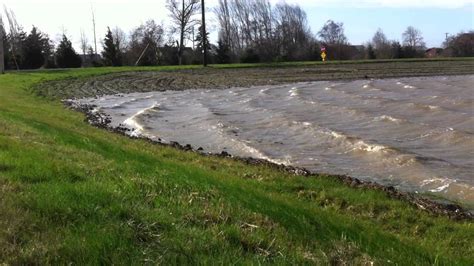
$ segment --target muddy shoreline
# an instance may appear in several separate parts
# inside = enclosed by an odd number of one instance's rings
[[[378,79],[404,77],[411,77],[459,75],[474,74],[474,60],[466,59],[467,60],[449,61],[390,62],[340,63],[291,66],[266,67],[228,68],[216,68],[212,67],[169,71],[156,71],[122,72],[84,78],[72,79],[44,82],[33,88],[34,92],[41,96],[62,100],[95,97],[102,95],[124,94],[129,93],[174,90],[201,89],[225,89],[235,87],[245,87],[286,84],[292,83],[318,81],[337,80]]]
[[[447,201],[439,202],[411,192],[403,192],[398,190],[392,186],[386,186],[373,182],[364,181],[345,175],[328,175],[321,173],[313,173],[304,168],[277,164],[264,159],[249,158],[233,156],[225,151],[218,153],[210,153],[204,152],[202,148],[195,148],[188,144],[184,145],[177,142],[164,143],[159,140],[153,140],[147,137],[130,135],[132,129],[122,126],[115,127],[111,126],[111,120],[108,115],[97,111],[96,106],[90,105],[80,105],[71,100],[66,100],[62,102],[69,108],[84,114],[86,122],[98,128],[105,129],[111,132],[123,135],[136,139],[143,139],[154,145],[158,145],[172,147],[184,151],[196,153],[204,156],[227,157],[251,165],[263,165],[285,173],[303,176],[310,178],[317,178],[321,175],[328,176],[337,180],[343,184],[354,188],[363,189],[371,189],[385,192],[389,197],[407,202],[419,209],[426,211],[434,215],[446,216],[455,220],[474,220],[474,214],[465,209],[460,205]]]

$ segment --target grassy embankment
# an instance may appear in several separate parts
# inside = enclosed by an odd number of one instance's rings
[[[413,207],[407,203],[387,198],[383,192],[345,187],[330,177],[309,178],[288,175],[263,166],[250,166],[228,159],[200,156],[196,154],[150,144],[141,140],[135,140],[92,127],[85,123],[82,114],[65,109],[60,102],[36,96],[30,90],[34,84],[47,80],[104,74],[114,71],[137,70],[136,68],[104,68],[7,74],[0,77],[0,263],[89,263],[140,264],[148,262],[183,263],[321,263],[353,262],[357,264],[404,264],[415,265],[448,264],[471,265],[474,261],[474,229],[471,221],[452,221],[444,217],[436,217]],[[149,68],[148,70],[162,70],[166,68]]]

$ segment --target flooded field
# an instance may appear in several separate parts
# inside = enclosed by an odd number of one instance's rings
[[[81,103],[96,105],[98,110],[111,116],[112,126],[125,125],[133,129],[132,134],[142,135],[167,142],[172,141],[203,148],[206,152],[217,152],[226,151],[233,155],[263,158],[278,163],[304,167],[312,171],[334,174],[347,174],[354,177],[396,187],[403,190],[437,193],[444,197],[461,201],[470,205],[474,204],[474,75],[464,76],[434,77],[347,81],[326,81],[217,90],[188,90],[124,94],[77,100]]]

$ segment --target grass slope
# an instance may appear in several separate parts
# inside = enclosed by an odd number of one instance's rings
[[[388,198],[382,192],[345,187],[330,177],[308,178],[288,175],[262,166],[250,166],[228,159],[201,156],[128,138],[89,126],[84,122],[82,114],[65,109],[59,102],[37,97],[28,90],[40,81],[73,77],[82,77],[132,69],[113,69],[104,68],[7,74],[0,77],[0,264],[49,264],[53,263],[96,264],[150,264],[161,263],[248,264],[267,263],[290,264],[338,264],[349,262],[356,264],[377,264],[442,265],[448,264],[471,265],[474,261],[474,223],[467,221],[452,221],[442,217],[436,217],[419,210],[406,203]]]

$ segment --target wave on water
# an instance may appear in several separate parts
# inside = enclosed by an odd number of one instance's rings
[[[230,140],[237,144],[237,148],[238,147],[245,152],[250,154],[255,157],[261,159],[277,164],[287,165],[291,165],[290,157],[289,156],[283,160],[277,159],[272,158],[266,155],[261,151],[256,148],[251,146],[243,141],[237,139],[231,138]]]
[[[442,108],[439,106],[433,105],[429,105],[417,103],[409,103],[408,105],[412,107],[413,107],[423,110],[439,110]]]
[[[474,143],[474,139],[472,134],[454,129],[454,128],[449,127],[447,128],[441,128],[430,130],[426,132],[411,140],[424,139],[429,139],[433,142],[440,143],[445,143],[451,145],[463,145],[467,150],[470,146],[472,150],[472,146]]]
[[[289,90],[290,96],[290,97],[294,97],[299,95],[299,89],[296,87],[294,87]]]
[[[396,118],[395,118],[391,116],[387,115],[383,115],[381,116],[376,117],[375,116],[374,121],[385,121],[397,123],[397,124],[402,122],[404,120]]]
[[[91,113],[96,113],[100,111],[101,111],[102,108],[100,107],[94,107],[91,111]]]
[[[125,99],[125,100],[114,103],[112,106],[105,106],[108,108],[115,109],[126,108],[128,104],[129,104],[145,100],[149,100],[149,99],[153,98],[153,95],[145,95],[147,96],[140,97],[136,97]],[[124,96],[122,95],[116,95],[119,96],[121,98]],[[103,100],[105,100],[104,98]]]
[[[434,178],[430,179],[427,179],[422,181],[420,185],[423,187],[433,187],[430,189],[428,189],[428,191],[436,193],[436,192],[440,192],[444,191],[450,187],[453,184],[457,182],[456,180],[448,178]]]
[[[140,110],[136,113],[127,119],[122,123],[128,126],[132,129],[131,135],[134,136],[139,136],[143,133],[144,129],[144,126],[137,121],[137,118],[142,115],[149,111],[156,109],[159,105],[156,101],[153,105],[147,108]]]
[[[330,130],[329,129],[329,133],[333,138],[338,139],[340,139],[346,142],[352,148],[348,151],[356,151],[356,150],[368,152],[385,152],[391,150],[390,148],[383,145],[375,144],[370,144],[360,139],[354,138],[356,137],[352,137]]]
[[[354,143],[354,149],[360,150],[368,152],[385,152],[389,150],[389,148],[385,146],[381,145],[371,144],[369,144],[361,140]]]
[[[346,150],[345,153],[357,152],[361,152],[378,156],[383,156],[379,158],[380,162],[389,163],[398,167],[403,166],[408,166],[412,165],[418,161],[416,155],[414,154],[402,152],[395,148],[387,146],[380,144],[368,143],[367,141],[354,137],[348,136],[342,133],[327,129],[317,130],[331,137],[336,140],[332,145],[342,146]]]
[[[120,103],[116,103],[112,106],[109,108],[114,109],[123,108],[128,104],[136,102],[141,100],[144,98],[131,98],[131,99],[119,102]]]
[[[396,83],[396,84],[401,86],[406,89],[417,89],[417,87],[415,86],[410,85],[399,81],[397,82]]]

